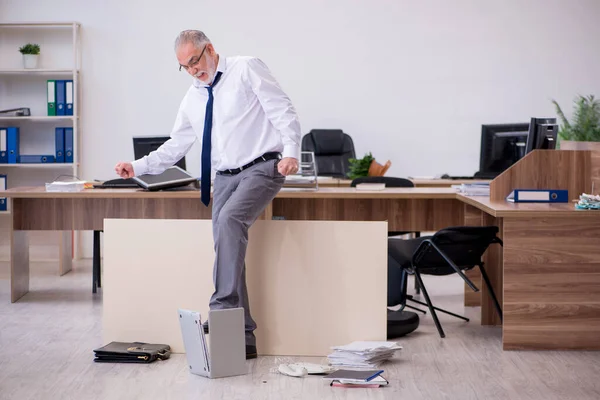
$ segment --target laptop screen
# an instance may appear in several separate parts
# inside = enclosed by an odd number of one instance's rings
[[[174,166],[169,168],[162,173],[157,175],[153,175],[147,174],[132,178],[141,184],[144,187],[160,186],[167,185],[175,183],[190,183],[196,179],[187,172],[183,170],[178,167]]]

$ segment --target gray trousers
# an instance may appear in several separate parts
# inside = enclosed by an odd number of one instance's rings
[[[217,173],[213,185],[212,216],[215,258],[213,277],[215,291],[210,300],[210,310],[243,307],[245,311],[245,336],[247,345],[256,345],[256,339],[253,332],[256,328],[256,322],[251,318],[246,282],[245,267],[245,258],[248,241],[248,229],[261,214],[283,186],[285,179],[277,170],[278,160],[268,160],[257,164],[235,175]]]

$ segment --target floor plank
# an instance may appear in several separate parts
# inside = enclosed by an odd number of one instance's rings
[[[351,389],[331,388],[318,377],[294,378],[271,372],[281,363],[299,361],[326,363],[326,358],[261,357],[248,362],[250,373],[240,377],[212,380],[190,375],[184,355],[174,355],[169,360],[148,365],[93,364],[93,349],[101,345],[102,289],[95,296],[91,292],[91,261],[74,262],[72,271],[60,278],[56,263],[32,263],[31,292],[14,304],[10,304],[8,263],[0,263],[0,399],[166,399],[202,398],[215,399],[431,399],[600,399],[600,352],[569,352],[502,352],[501,347],[501,331],[499,327],[479,325],[479,308],[463,307],[463,282],[457,277],[425,277],[425,282],[436,305],[467,315],[472,320],[468,323],[443,315],[439,316],[448,337],[440,339],[429,316],[421,316],[421,327],[411,335],[397,340],[404,348],[393,361],[384,366],[390,386],[378,389]]]

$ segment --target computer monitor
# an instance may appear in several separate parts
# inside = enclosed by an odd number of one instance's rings
[[[528,132],[528,137],[526,147],[526,154],[537,149],[555,149],[557,139],[558,127],[556,118],[531,118]]]
[[[133,137],[134,157],[135,159],[139,159],[153,151],[159,148],[165,142],[171,138],[167,136],[165,137]],[[185,157],[182,157],[175,165],[186,171],[186,166]]]
[[[506,124],[490,124],[482,125],[481,138],[480,161],[480,167],[475,177],[492,179],[503,172],[523,157],[526,153],[526,145],[529,132],[530,123],[510,123]]]

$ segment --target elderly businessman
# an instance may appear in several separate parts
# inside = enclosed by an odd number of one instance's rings
[[[254,331],[257,326],[250,313],[245,274],[245,260],[249,228],[282,187],[286,175],[296,173],[299,167],[300,143],[301,136],[299,120],[293,105],[265,64],[258,58],[245,56],[225,57],[219,55],[205,34],[196,30],[187,30],[180,33],[175,42],[175,51],[180,70],[184,70],[192,76],[192,82],[180,105],[170,137],[160,148],[133,162],[120,162],[114,168],[122,179],[144,174],[159,174],[185,156],[197,139],[201,138],[201,200],[207,207],[210,201],[210,186],[211,168],[216,170],[213,192],[212,216],[215,259],[213,278],[215,290],[210,300],[210,309],[243,307],[245,311],[246,358],[256,358],[257,352]],[[210,328],[205,324],[205,332]]]

